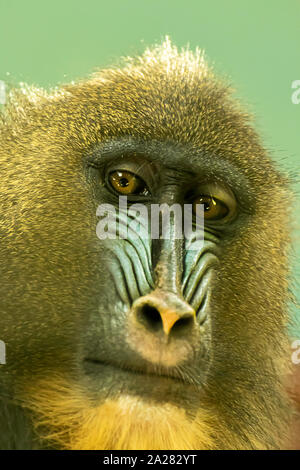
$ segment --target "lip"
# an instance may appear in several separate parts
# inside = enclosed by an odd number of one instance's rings
[[[174,370],[168,370],[168,372],[161,367],[157,366],[154,372],[154,367],[152,366],[148,367],[148,369],[145,369],[134,367],[128,364],[125,365],[121,364],[116,364],[98,359],[90,358],[85,358],[84,361],[87,364],[91,366],[100,367],[98,368],[105,367],[110,368],[123,373],[131,374],[137,376],[141,376],[158,379],[165,380],[171,380],[183,385],[188,383],[191,384],[191,381],[186,378],[184,379],[179,373]]]

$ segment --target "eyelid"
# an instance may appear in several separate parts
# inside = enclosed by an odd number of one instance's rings
[[[205,183],[198,188],[197,192],[194,196],[194,200],[202,196],[207,196],[215,199],[228,208],[228,214],[225,215],[223,219],[215,220],[216,223],[232,221],[237,214],[237,201],[234,194],[230,188],[221,184],[214,182],[209,183]],[[208,223],[214,223],[213,219]]]
[[[236,199],[234,194],[229,187],[221,186],[221,185],[217,183],[208,183],[201,185],[198,191],[198,196],[195,197],[198,197],[204,195],[210,196],[218,200],[229,207],[230,209],[236,206]]]
[[[138,158],[132,159],[123,158],[115,162],[107,166],[105,171],[107,176],[114,171],[126,171],[131,173],[135,176],[141,179],[147,187],[150,192],[152,192],[152,190],[157,181],[157,174],[153,163],[147,160],[140,158],[139,160]]]
[[[119,194],[125,194],[115,188],[111,180],[110,180],[113,174],[119,172],[129,173],[129,174],[133,176],[141,186],[142,190],[144,191],[136,192],[131,192],[127,193],[128,197],[140,197],[144,198],[146,196],[152,195],[151,194],[150,190],[147,184],[144,180],[144,179],[137,175],[131,171],[127,170],[122,170],[118,168],[114,169],[108,173],[106,173],[106,179],[105,177],[106,184],[114,193]]]

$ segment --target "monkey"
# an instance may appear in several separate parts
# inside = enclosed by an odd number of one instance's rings
[[[215,74],[202,50],[179,49],[167,38],[135,57],[125,58],[119,66],[103,68],[87,78],[46,91],[26,84],[10,91],[0,122],[1,207],[0,242],[1,301],[0,336],[6,347],[6,363],[0,366],[0,449],[168,450],[281,449],[288,435],[292,411],[286,388],[288,339],[289,265],[291,194],[288,175],[275,163],[258,135],[252,117],[233,96],[231,87]],[[171,214],[168,236],[161,234],[163,211],[159,212],[158,236],[151,238],[146,223],[154,206],[172,208],[173,204],[190,212],[194,228],[198,207],[202,207],[203,239],[197,250],[192,248],[197,229],[187,237],[176,236],[176,216]],[[103,237],[99,209],[106,205],[112,226],[119,225],[114,239],[111,226]],[[138,219],[145,232],[137,230],[137,218],[129,213],[135,204],[147,209],[147,216]],[[117,210],[122,197],[127,202],[126,211]]]

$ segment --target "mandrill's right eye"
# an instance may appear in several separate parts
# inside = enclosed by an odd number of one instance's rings
[[[117,170],[109,173],[109,182],[111,186],[114,190],[120,194],[125,195],[139,195],[146,196],[150,193],[147,186],[143,179],[131,172],[124,170]]]

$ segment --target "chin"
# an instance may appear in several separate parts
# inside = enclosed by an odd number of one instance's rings
[[[110,394],[107,388],[101,391],[102,398],[97,398],[80,385],[65,380],[61,377],[54,377],[50,379],[41,380],[33,386],[29,386],[23,394],[23,403],[30,411],[34,423],[44,447],[71,450],[172,450],[213,449],[213,420],[208,411],[199,409],[194,412],[192,408],[188,409],[186,405],[181,406],[175,403],[175,397],[182,387],[182,403],[183,401],[183,386],[177,381],[166,377],[160,378],[156,381],[150,377],[146,378],[146,384],[151,386],[152,393],[142,395],[139,391],[138,379],[135,383],[136,392],[132,387],[125,386],[122,380],[125,376],[120,375],[119,384],[110,388]],[[110,384],[115,380],[112,376]]]

